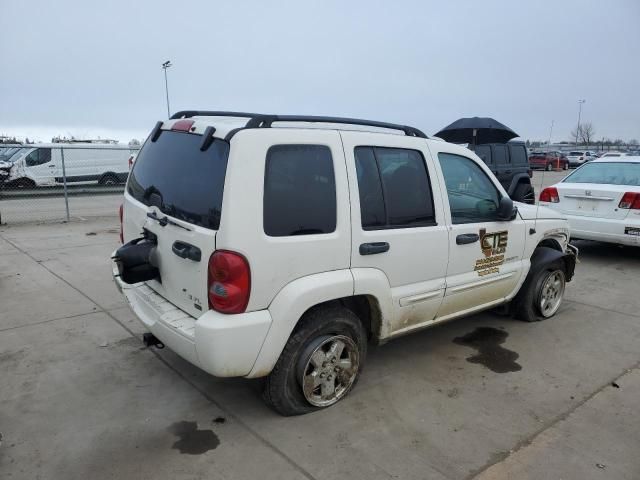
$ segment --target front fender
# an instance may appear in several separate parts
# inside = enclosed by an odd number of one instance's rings
[[[576,251],[575,247],[569,248],[564,252],[548,247],[537,247],[531,258],[531,267],[527,277],[527,282],[539,272],[545,268],[550,264],[558,260],[562,260],[565,266],[566,282],[570,282],[574,274],[576,261]]]
[[[269,374],[275,365],[298,321],[306,311],[312,307],[321,303],[354,295],[354,282],[351,271],[347,269],[320,273],[296,279],[285,286],[276,296],[268,308],[272,320],[271,325],[254,366],[247,376],[249,378],[263,377]]]

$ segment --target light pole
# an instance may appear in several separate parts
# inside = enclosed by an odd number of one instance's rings
[[[172,66],[170,59],[162,64],[162,67],[164,71],[165,83],[166,98],[167,106],[167,114],[168,118],[170,118],[170,114],[169,97],[168,88],[167,73],[167,69]]]
[[[580,128],[581,112],[582,106],[586,101],[586,99],[582,99],[578,100],[579,105],[578,122],[576,132],[576,140],[575,144],[577,148],[578,143],[580,132]]]

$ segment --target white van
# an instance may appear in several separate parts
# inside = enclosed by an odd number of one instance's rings
[[[36,186],[51,186],[64,184],[63,175],[66,175],[67,184],[90,183],[98,183],[102,185],[114,185],[125,182],[129,171],[129,159],[134,151],[126,146],[102,144],[35,144],[26,146],[17,154],[10,159],[12,164],[5,182],[8,187],[21,188],[32,188]],[[64,173],[62,158],[64,153]]]

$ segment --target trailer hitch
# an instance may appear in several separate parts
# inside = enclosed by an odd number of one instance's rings
[[[149,348],[150,347],[155,347],[159,349],[163,349],[165,345],[156,337],[152,334],[152,333],[148,332],[143,334],[143,342],[145,346],[145,347]]]

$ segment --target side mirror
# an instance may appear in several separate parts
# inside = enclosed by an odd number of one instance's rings
[[[517,209],[514,205],[512,200],[507,196],[503,196],[500,200],[498,207],[497,215],[499,220],[504,221],[510,221],[516,218],[517,213]]]

